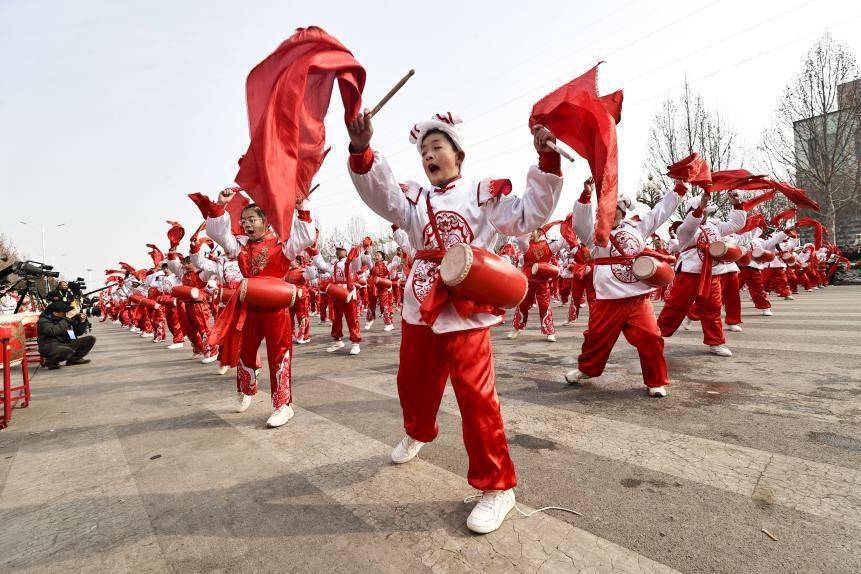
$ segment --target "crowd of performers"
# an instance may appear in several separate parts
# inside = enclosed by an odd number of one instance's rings
[[[483,492],[466,525],[482,534],[497,529],[514,505],[515,472],[506,441],[495,382],[491,329],[504,324],[510,340],[523,336],[531,313],[543,338],[556,342],[553,308],[561,310],[562,327],[579,322],[582,308],[589,311],[577,368],[563,375],[569,385],[601,375],[620,333],[638,350],[648,397],[666,397],[669,383],[663,339],[699,320],[708,353],[731,358],[724,331],[742,331],[741,290],[745,288],[762,315],[772,316],[770,297],[792,300],[799,291],[811,292],[827,286],[831,275],[845,262],[833,245],[800,244],[792,219],[777,219],[772,226],[744,210],[744,193],[729,192],[733,209],[719,219],[710,196],[679,180],[656,206],[637,216],[633,201],[620,195],[607,244],[596,244],[594,183],[587,179],[565,220],[547,223],[562,197],[563,178],[553,133],[537,124],[532,131],[538,161],[529,169],[523,194],[515,195],[510,180],[460,178],[466,155],[457,116],[442,113],[415,125],[410,133],[429,183],[398,180],[384,156],[371,147],[371,118],[366,112],[347,124],[350,139],[349,176],[363,202],[391,224],[398,252],[390,255],[368,237],[358,245],[334,244],[334,257],[325,258],[317,246],[318,235],[307,199],[296,207],[289,241],[278,240],[261,208],[248,201],[237,187],[224,190],[215,198],[193,197],[205,220],[190,239],[187,253],[178,249],[185,230],[172,222],[167,253],[149,243],[153,266],[141,270],[121,262],[121,269],[108,270],[111,288],[101,293],[102,321],[110,320],[172,350],[188,350],[202,363],[218,363],[219,375],[236,368],[236,412],[245,412],[257,392],[261,361],[257,350],[265,339],[273,411],[265,424],[279,428],[292,418],[294,346],[310,342],[310,322],[331,323],[329,353],[339,352],[349,337],[349,355],[360,354],[363,330],[391,331],[399,314],[401,342],[397,383],[406,434],[391,453],[393,463],[405,464],[438,435],[437,414],[447,380],[451,382],[462,415],[463,437],[469,460],[468,483]],[[467,258],[494,251],[510,265],[487,290],[503,288],[520,274],[526,278],[526,293],[512,314],[454,288],[458,281],[445,279],[445,254],[467,245]],[[645,279],[632,263],[643,254],[674,271],[672,282],[660,285]],[[731,263],[715,258],[708,248],[721,240],[738,247],[745,255]],[[264,287],[290,284],[290,304],[270,305]],[[685,217],[666,228],[671,216],[682,211]],[[664,305],[657,316],[651,304],[660,299]]]

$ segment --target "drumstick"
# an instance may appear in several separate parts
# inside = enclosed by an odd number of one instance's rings
[[[372,117],[378,113],[382,108],[405,84],[415,73],[415,69],[411,69],[380,101],[370,112],[368,117]]]
[[[307,195],[309,196],[321,185],[318,183],[315,185],[308,191]]]
[[[546,141],[546,145],[566,159],[573,163],[576,160],[569,153],[560,147],[555,143],[551,141]]]

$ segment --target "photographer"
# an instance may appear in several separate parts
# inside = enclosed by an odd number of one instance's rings
[[[67,366],[90,363],[89,359],[84,359],[96,342],[95,336],[84,335],[88,323],[84,314],[73,314],[73,308],[67,304],[60,301],[54,301],[48,305],[37,322],[38,342],[39,351],[45,361],[44,366],[51,370],[59,368],[62,361],[66,361]]]
[[[47,293],[45,299],[50,302],[54,302],[58,301],[70,305],[74,298],[74,292],[71,290],[67,281],[60,281],[56,289]]]

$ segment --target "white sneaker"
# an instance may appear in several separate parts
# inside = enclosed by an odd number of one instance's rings
[[[507,336],[508,339],[512,339],[513,340],[518,338],[519,334],[519,330],[514,330],[510,331]]]
[[[565,379],[568,384],[577,384],[581,381],[586,380],[592,377],[578,370],[580,369],[573,369],[565,374]]]
[[[200,363],[205,364],[209,364],[218,360],[218,357],[217,352],[216,354],[206,355],[200,360]]]
[[[727,328],[729,331],[736,332],[742,332],[743,330],[741,326],[742,325],[734,324],[732,325],[728,325]]]
[[[666,385],[662,386],[648,388],[648,393],[650,397],[665,398],[668,394]]]
[[[793,295],[789,295],[785,297],[784,296],[784,300],[790,301],[795,299]]]
[[[140,329],[136,327],[132,326],[129,331],[135,333],[140,332]]]
[[[568,326],[574,323],[572,322],[574,321],[567,320],[561,324],[563,325],[561,326]]]
[[[579,308],[585,308],[586,306],[586,302],[582,302],[579,304]]]
[[[272,428],[277,428],[287,423],[294,415],[294,411],[290,405],[284,405],[273,411],[273,412],[266,422],[266,426]]]
[[[227,365],[221,365],[217,371],[218,376],[219,375],[224,375],[229,371],[230,367]]]
[[[733,355],[730,349],[725,345],[713,345],[709,347],[709,352],[712,354],[723,357],[732,357]]]
[[[250,407],[252,402],[253,396],[244,394],[240,392],[237,395],[236,407],[235,409],[237,413],[241,413],[246,411]]]
[[[154,333],[149,332],[145,332],[140,336],[143,338],[154,338]]]
[[[181,349],[185,346],[183,342],[179,342],[177,343],[173,343],[167,346],[167,349],[172,350]]]
[[[338,340],[340,341],[335,341],[331,346],[326,349],[326,352],[332,353],[344,347],[345,345],[342,341]]]
[[[425,443],[415,440],[407,435],[396,445],[391,454],[391,459],[394,464],[402,464],[410,461],[415,458],[422,447]]]
[[[369,320],[365,326],[365,330],[368,331],[371,329],[375,321],[376,320],[371,320],[370,322]]]
[[[310,339],[298,339],[297,338],[296,343],[300,345],[306,344],[310,342]]]
[[[360,352],[360,346],[358,343],[353,343],[349,352],[350,355],[358,355]]]
[[[769,316],[767,317],[773,316],[773,313],[771,309],[769,308],[762,310],[762,316]]]
[[[691,330],[692,326],[692,321],[691,319],[686,317],[683,321],[682,324],[682,328],[687,331]]]
[[[508,514],[513,508],[515,504],[515,498],[513,489],[498,491],[485,491],[467,519],[467,526],[472,532],[483,534],[493,532],[499,528]]]
[[[387,332],[389,332],[393,331],[394,327],[394,325],[392,324],[386,324],[383,330]]]
[[[555,334],[548,334],[546,338],[547,341],[550,342],[556,342],[556,339]]]

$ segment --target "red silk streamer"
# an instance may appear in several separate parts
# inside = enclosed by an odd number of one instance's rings
[[[773,184],[760,175],[755,175],[743,169],[736,169],[732,170],[723,170],[712,172],[711,177],[712,181],[708,189],[711,192],[716,192],[734,190],[754,190],[767,189],[771,188]]]
[[[816,211],[820,211],[820,207],[817,202],[811,199],[804,190],[782,182],[777,182],[771,181],[772,186],[798,207],[809,209]]]
[[[194,242],[197,241],[200,234],[205,228],[206,224],[205,220],[204,222],[199,225],[199,226],[191,236],[189,240],[190,242]]]
[[[171,229],[167,231],[167,236],[169,240],[171,249],[174,249],[178,246],[185,234],[184,228],[177,222],[168,220],[167,223],[171,225]]]
[[[226,206],[213,201],[208,197],[201,193],[195,193],[187,195],[198,207],[202,215],[205,219],[211,217],[219,217],[226,211],[230,216],[231,226],[231,230],[234,235],[244,235],[244,231],[240,222],[242,212],[246,206],[250,204],[250,200],[243,194],[241,188],[235,187],[230,189],[236,192],[234,196]]]
[[[741,229],[736,232],[736,234],[740,235],[747,232],[759,227],[764,227],[766,223],[764,216],[760,213],[750,213],[747,217],[745,224]]]
[[[811,218],[802,218],[796,221],[795,227],[812,227],[814,234],[814,245],[817,250],[821,248],[822,244],[824,228],[820,222]]]
[[[125,273],[134,274],[136,273],[136,269],[129,264],[124,262],[119,262],[119,265],[123,268]]]
[[[781,221],[790,219],[795,217],[797,213],[797,208],[789,208],[775,215],[769,222],[774,226],[778,226]]]
[[[689,156],[669,166],[667,174],[670,177],[705,188],[712,183],[710,166],[698,153],[694,152]]]
[[[772,189],[756,196],[746,201],[742,202],[741,209],[745,211],[749,211],[758,205],[774,198],[776,194],[776,190]]]
[[[544,97],[533,106],[529,121],[530,128],[538,124],[543,125],[552,131],[558,139],[570,146],[588,162],[594,179],[598,198],[595,233],[596,245],[607,245],[611,226],[614,220],[618,195],[618,157],[616,127],[620,120],[623,95],[621,90],[602,97],[598,95],[596,76],[599,63],[595,67]]]
[[[323,120],[327,112],[336,78],[345,110],[345,120],[350,120],[360,113],[361,97],[365,82],[365,70],[342,44],[317,26],[298,30],[251,71],[245,84],[251,141],[247,152],[241,159],[236,181],[263,210],[276,233],[283,242],[289,239],[295,205],[307,197],[312,179],[319,169],[324,157],[325,131]]]
[[[218,317],[210,333],[209,341],[210,345],[219,345],[221,349],[221,364],[236,367],[239,362],[241,340],[247,314],[247,306],[239,301],[240,289],[236,289],[226,306]]]

